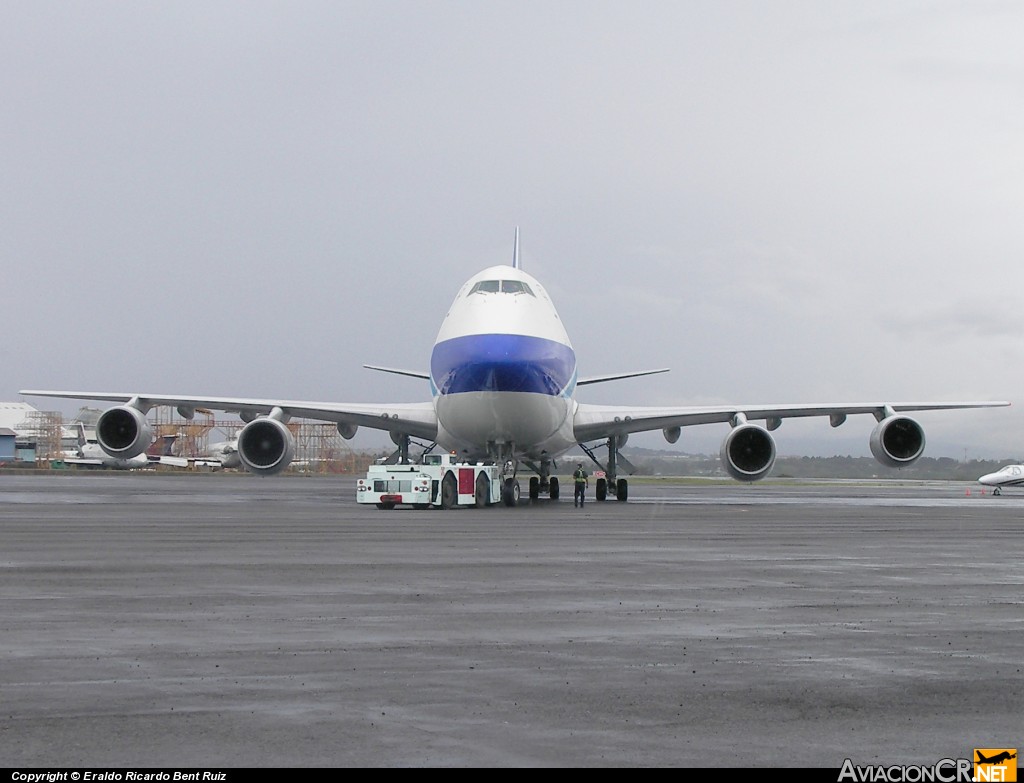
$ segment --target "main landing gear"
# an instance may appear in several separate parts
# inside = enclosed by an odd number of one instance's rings
[[[412,440],[410,436],[402,433],[392,432],[390,436],[392,440],[397,446],[396,450],[384,460],[383,464],[399,464],[403,465],[421,461],[423,456],[429,453],[436,447],[437,443],[435,442],[428,444]],[[422,449],[418,456],[414,458],[411,457],[410,446],[413,442]]]
[[[595,481],[595,497],[597,501],[605,501],[610,493],[617,500],[623,502],[628,499],[628,483],[626,479],[617,477],[617,468],[620,463],[631,475],[636,469],[624,456],[619,453],[619,448],[626,442],[626,436],[620,436],[610,435],[607,442],[594,447],[599,448],[602,444],[608,447],[608,457],[606,465],[602,465],[591,448],[582,443],[578,444],[596,464],[605,471],[606,476]]]

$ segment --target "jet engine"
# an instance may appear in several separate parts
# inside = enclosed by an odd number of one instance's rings
[[[127,405],[110,408],[100,415],[96,429],[98,443],[105,452],[113,457],[127,459],[135,457],[143,453],[153,443],[153,432],[144,414],[136,408]]]
[[[273,475],[285,469],[293,459],[295,450],[294,438],[286,426],[275,418],[258,418],[249,423],[240,431],[237,442],[237,449],[240,460],[247,470],[262,475]]]
[[[750,482],[758,480],[766,476],[773,466],[776,456],[776,448],[772,436],[762,427],[752,424],[742,424],[733,428],[723,442],[720,454],[722,463],[730,476],[740,481]]]
[[[923,429],[915,420],[905,416],[892,415],[882,419],[873,430],[870,437],[870,448],[876,460],[882,464],[891,467],[909,466],[922,455],[925,447],[925,437]]]

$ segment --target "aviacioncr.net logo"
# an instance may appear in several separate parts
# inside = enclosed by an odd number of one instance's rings
[[[844,762],[838,778],[838,783],[971,783],[973,763],[968,759],[941,759],[933,765],[881,765],[855,766],[848,757]]]
[[[1015,783],[1017,779],[1017,748],[974,748],[974,770],[973,781],[980,783]]]

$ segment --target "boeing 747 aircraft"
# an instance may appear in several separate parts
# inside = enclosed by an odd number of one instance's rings
[[[360,426],[386,431],[398,447],[399,460],[407,460],[411,438],[425,439],[470,461],[490,461],[502,466],[502,499],[507,506],[519,502],[519,475],[527,470],[535,474],[529,480],[529,498],[559,497],[558,480],[551,475],[559,456],[579,444],[606,473],[595,488],[598,501],[612,495],[622,502],[628,497],[627,479],[618,477],[619,467],[632,468],[619,451],[631,433],[660,430],[669,444],[678,441],[682,427],[725,422],[730,428],[721,445],[722,466],[738,481],[755,481],[769,474],[777,454],[772,432],[788,417],[828,416],[832,427],[839,427],[850,414],[871,414],[878,421],[870,436],[870,449],[877,460],[890,468],[910,465],[922,455],[925,445],[924,429],[904,412],[1006,406],[1008,402],[879,402],[800,404],[743,404],[688,407],[604,406],[576,401],[579,386],[666,371],[661,369],[581,378],[572,345],[545,287],[520,267],[517,230],[512,264],[490,267],[470,278],[461,288],[442,323],[430,359],[429,372],[366,366],[428,381],[432,399],[423,403],[363,404],[116,392],[25,390],[24,395],[96,400],[118,403],[99,416],[97,438],[105,453],[124,460],[144,452],[153,439],[146,416],[154,406],[173,406],[187,419],[200,407],[238,414],[246,424],[238,435],[237,452],[243,466],[256,474],[273,475],[287,467],[295,455],[294,438],[286,425],[292,417],[334,422],[343,437],[352,438]],[[594,450],[605,447],[608,455],[602,464]]]

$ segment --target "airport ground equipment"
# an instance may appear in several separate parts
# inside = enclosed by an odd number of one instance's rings
[[[483,508],[501,502],[509,506],[517,505],[519,499],[518,484],[515,480],[503,481],[500,466],[461,462],[452,454],[425,454],[419,464],[376,464],[370,466],[366,476],[357,481],[356,498],[359,503],[374,504],[381,510],[392,510],[398,505],[409,505],[419,509],[434,507],[448,509],[460,506],[472,506]]]

